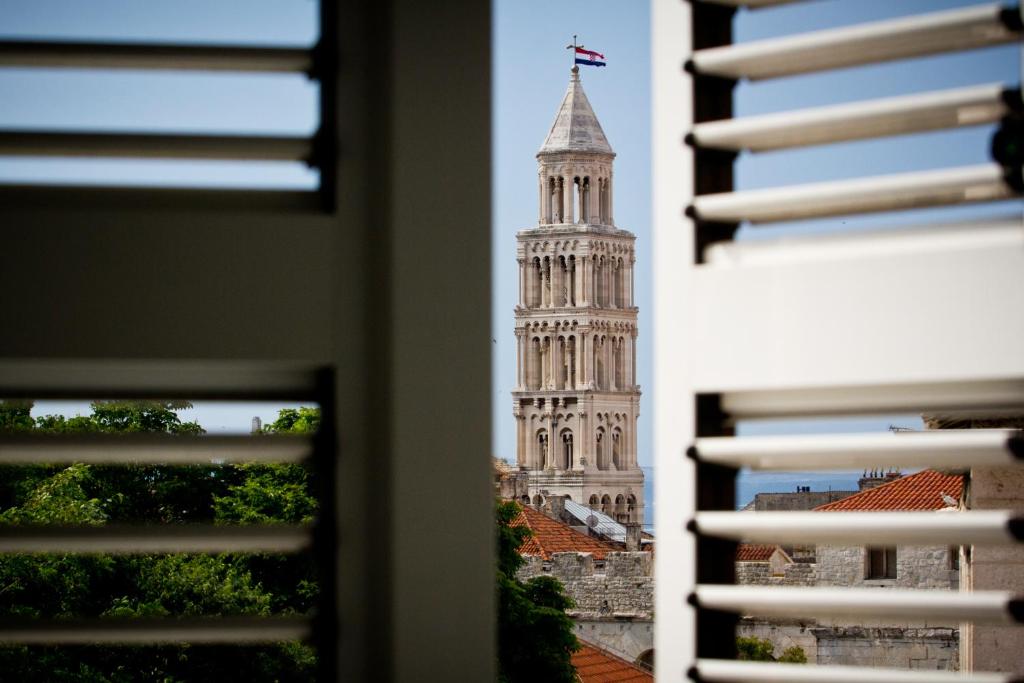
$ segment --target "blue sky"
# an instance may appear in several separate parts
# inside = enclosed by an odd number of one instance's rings
[[[565,47],[577,33],[580,42],[607,55],[608,68],[581,68],[584,88],[617,155],[615,213],[620,226],[637,233],[637,300],[641,311],[637,374],[647,398],[656,379],[651,367],[650,141],[649,10],[643,0],[495,0],[492,55],[494,99],[494,217],[493,399],[494,456],[513,458],[515,448],[510,396],[515,362],[512,309],[516,298],[515,232],[536,222],[535,157],[566,88],[572,59]],[[0,128],[65,128],[307,134],[316,129],[317,87],[302,77],[0,69]],[[311,45],[318,33],[314,0],[28,0],[0,3],[0,36],[15,38],[103,39]],[[995,81],[1019,83],[1020,49],[1012,46],[740,86],[736,92],[736,114],[741,115]],[[979,128],[739,158],[736,184],[742,189],[984,162],[991,127]],[[0,158],[0,181],[132,183],[178,185],[313,187],[317,174],[297,164],[66,161]],[[755,12],[740,11],[736,20],[736,40],[747,40],[971,4],[973,0],[859,0],[822,0]],[[934,212],[918,211],[741,230],[740,238],[754,239],[798,232],[914,224],[927,221]],[[832,422],[744,425],[746,433],[885,429],[890,423],[914,426],[913,415]],[[273,406],[200,405],[195,415],[209,430],[247,430],[252,414],[273,415]],[[942,211],[945,218],[1021,213],[1017,202]],[[652,465],[650,407],[642,403],[639,440],[640,464]],[[914,306],[895,293],[894,305]],[[73,406],[49,404],[73,412]]]
[[[493,325],[496,349],[493,377],[495,455],[514,460],[515,439],[510,396],[514,378],[513,308],[516,297],[515,231],[536,224],[535,155],[547,132],[566,88],[571,63],[565,47],[577,33],[581,42],[607,56],[608,68],[580,68],[584,88],[615,152],[615,217],[619,226],[637,233],[636,293],[639,307],[638,374],[646,398],[658,379],[651,366],[650,93],[649,15],[647,3],[627,0],[496,0],[494,30],[494,251],[495,291]],[[737,116],[996,81],[1019,83],[1019,48],[1012,46],[779,80],[758,85],[740,84],[734,97]],[[922,135],[789,152],[741,156],[735,169],[738,190],[986,162],[990,126],[954,132]],[[735,40],[744,41],[972,4],[971,0],[946,1],[825,0],[754,12],[740,11],[735,21]],[[741,425],[741,434],[885,430],[890,424],[921,427],[916,415],[795,422],[777,421]],[[857,218],[846,218],[740,231],[741,240],[804,232],[916,224],[930,220],[937,212],[914,211]],[[1019,203],[1005,203],[943,211],[944,218],[1020,213]],[[638,444],[640,464],[652,465],[650,407],[642,401]],[[894,293],[895,305],[914,305]]]

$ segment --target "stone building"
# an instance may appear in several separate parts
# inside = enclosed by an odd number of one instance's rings
[[[517,256],[519,267],[519,299],[515,309],[517,363],[513,410],[517,423],[517,465],[529,473],[529,497],[536,504],[549,494],[565,495],[625,522],[642,520],[644,475],[637,462],[636,433],[640,395],[636,379],[637,309],[634,304],[634,234],[616,227],[613,212],[613,160],[615,156],[583,90],[576,67],[551,129],[538,153],[539,224],[517,232]]]
[[[814,562],[792,561],[778,546],[755,546],[742,544],[737,552],[736,579],[739,584],[809,586],[828,586],[957,590],[960,584],[959,548],[948,546],[912,546],[882,547],[819,545],[813,550]],[[959,670],[960,625],[955,623],[864,623],[855,625],[812,619],[778,619],[743,617],[737,634],[771,640],[778,656],[787,646],[798,645],[806,652],[810,663],[871,666],[913,669]],[[950,501],[960,501],[964,494],[964,476],[926,470],[902,478],[890,471],[861,481],[862,492],[813,509],[820,513],[836,513],[846,511],[955,511]]]
[[[521,512],[512,522],[514,526],[527,526],[532,533],[518,550],[526,561],[516,576],[523,581],[538,576],[554,576],[564,585],[566,594],[575,601],[575,607],[567,612],[574,622],[577,636],[611,654],[642,666],[653,659],[653,627],[654,597],[653,554],[646,551],[624,551],[617,545],[576,530],[563,522],[529,506],[522,506]]]

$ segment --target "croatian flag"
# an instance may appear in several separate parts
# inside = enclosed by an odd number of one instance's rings
[[[602,67],[606,66],[606,61],[598,61],[605,59],[604,55],[595,51],[585,49],[577,46],[575,49],[576,56],[575,63],[578,64]]]

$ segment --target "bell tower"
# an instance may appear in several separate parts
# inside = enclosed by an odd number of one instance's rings
[[[517,339],[517,373],[512,405],[517,423],[517,464],[528,473],[531,503],[549,494],[563,495],[624,522],[642,521],[644,475],[637,462],[636,435],[640,393],[636,380],[637,309],[633,299],[635,235],[615,226],[612,197],[614,154],[582,88],[578,67],[573,67],[570,82],[550,130],[538,154],[539,225],[518,231],[519,300],[515,310],[515,332]]]

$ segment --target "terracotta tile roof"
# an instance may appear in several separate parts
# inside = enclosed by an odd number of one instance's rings
[[[816,507],[815,511],[885,511],[938,510],[949,506],[942,499],[943,493],[959,501],[963,491],[963,476],[956,474],[945,474],[932,470],[924,470],[919,472],[862,492],[838,501]]]
[[[584,534],[528,506],[521,506],[521,511],[512,522],[512,526],[526,526],[533,532],[532,536],[526,539],[519,549],[520,554],[539,556],[549,560],[552,553],[563,552],[583,552],[592,553],[595,559],[605,559],[605,553],[619,551],[616,546]]]
[[[737,547],[736,557],[736,561],[743,562],[765,562],[769,561],[777,546],[773,545],[758,545],[742,543]]]
[[[620,658],[581,642],[582,649],[572,655],[571,661],[576,668],[579,679],[584,683],[654,682],[654,678],[652,674]]]

